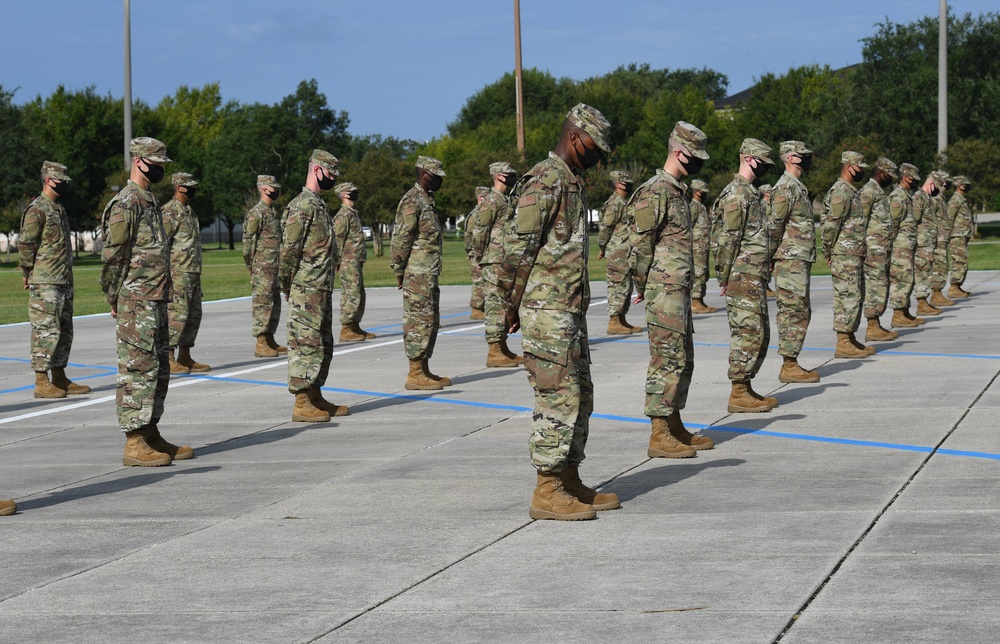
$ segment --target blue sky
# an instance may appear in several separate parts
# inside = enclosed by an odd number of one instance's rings
[[[424,140],[440,135],[470,95],[513,69],[513,1],[454,0],[420,3],[391,0],[168,0],[132,0],[133,97],[155,104],[182,84],[198,86],[218,80],[224,99],[271,103],[292,92],[301,79],[315,78],[333,108],[349,112],[352,134],[372,133]],[[837,67],[861,62],[861,38],[871,35],[880,21],[906,22],[939,12],[936,0],[881,0],[877,2],[762,2],[641,0],[593,1],[521,0],[523,65],[578,79],[603,74],[624,63],[647,63],[656,68],[710,67],[729,76],[731,94],[746,88],[760,75],[812,63]],[[21,103],[52,92],[58,84],[121,96],[123,89],[123,0],[0,0],[0,20],[6,29],[0,41],[0,84]],[[949,7],[958,14],[1000,10],[996,0],[954,0]]]

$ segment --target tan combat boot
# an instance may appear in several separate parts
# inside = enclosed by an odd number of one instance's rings
[[[948,292],[947,297],[953,299],[965,299],[969,297],[970,293],[964,290],[957,284],[951,284]]]
[[[626,322],[623,315],[610,316],[607,332],[610,335],[630,335],[639,331],[640,329],[632,326]]]
[[[366,337],[364,333],[356,333],[350,324],[344,324],[340,333],[339,340],[341,342],[354,342],[365,341]]]
[[[866,342],[879,341],[888,341],[898,338],[898,333],[885,329],[881,327],[879,318],[869,318],[865,338]]]
[[[835,358],[854,359],[858,359],[868,357],[869,353],[862,348],[858,347],[856,342],[851,338],[852,334],[844,332],[837,332],[837,342],[835,350]]]
[[[918,305],[916,311],[918,315],[928,316],[929,315],[938,315],[942,313],[941,309],[936,308],[929,303],[926,298],[917,298]]]
[[[764,396],[755,391],[752,387],[752,381],[748,380],[746,383],[748,393],[755,398],[764,402],[769,405],[771,409],[775,408],[779,406],[779,402],[776,397],[768,396]]]
[[[442,377],[430,371],[429,366],[429,359],[425,357],[422,361],[422,367],[425,375],[432,380],[437,381],[446,387],[452,385],[452,380],[448,377]]]
[[[695,448],[690,445],[684,445],[670,433],[666,417],[651,417],[651,433],[646,454],[650,458],[688,458],[697,456]]]
[[[817,371],[813,370],[804,370],[798,363],[796,357],[783,356],[783,364],[779,376],[779,382],[786,383],[814,383],[820,381],[820,377]]]
[[[852,344],[858,349],[865,352],[869,356],[878,352],[874,346],[867,346],[856,339],[855,335],[852,331],[848,336]]]
[[[349,415],[349,407],[345,405],[338,405],[323,398],[321,388],[317,385],[313,385],[308,389],[309,399],[313,406],[328,413],[332,417],[343,417]]]
[[[689,432],[684,426],[678,410],[675,410],[666,420],[666,424],[669,434],[681,444],[696,450],[706,450],[714,448],[714,441],[709,437]]]
[[[265,335],[261,335],[257,337],[254,355],[261,358],[269,358],[278,357],[279,355],[278,351],[270,346]]]
[[[292,422],[327,422],[331,419],[329,412],[318,408],[311,402],[309,391],[300,391],[295,394],[295,401],[292,414]]]
[[[768,286],[766,289],[766,297],[769,298],[775,298],[776,296],[776,292]]]
[[[552,473],[546,473],[538,472],[536,489],[534,491],[529,511],[529,516],[534,519],[575,520],[584,520],[596,518],[596,512],[593,506],[582,502],[567,492],[559,475]]]
[[[67,395],[67,391],[59,388],[49,381],[48,371],[36,371],[35,387],[34,392],[34,398],[52,399],[65,398]]]
[[[350,324],[351,329],[355,334],[364,336],[366,340],[376,339],[376,334],[364,330],[360,327],[359,322],[355,321]]]
[[[571,465],[567,464],[559,474],[565,491],[582,503],[592,506],[595,511],[601,511],[612,510],[620,508],[620,500],[617,494],[611,493],[600,493],[596,490],[585,485],[579,477],[579,464]]]
[[[289,352],[287,346],[279,345],[276,341],[272,333],[269,332],[264,334],[264,336],[268,346],[273,350],[277,351],[278,355],[285,355]]]
[[[15,502],[11,500],[0,500],[0,516],[5,516],[14,514],[18,510]]]
[[[148,427],[143,429],[126,432],[126,442],[124,450],[123,465],[148,467],[169,465],[172,460],[169,454],[154,449],[148,444],[146,437],[149,432]]]
[[[422,359],[409,359],[409,369],[404,388],[407,390],[439,390],[443,389],[445,385],[440,381],[432,379],[425,371]]]
[[[516,361],[520,365],[524,363],[524,356],[514,353],[508,346],[506,340],[504,340],[499,343],[501,349],[506,356]]]
[[[504,352],[500,342],[489,343],[486,365],[489,368],[517,368],[520,364],[517,360],[509,356]]]
[[[485,313],[484,309],[480,308],[471,308],[470,319],[473,320],[481,320],[485,319]]]
[[[174,460],[186,460],[194,458],[194,453],[192,448],[186,445],[180,446],[173,445],[165,440],[160,434],[156,424],[152,424],[146,434],[145,439],[147,444],[155,451],[167,454]]]
[[[906,311],[902,309],[895,309],[891,321],[891,327],[896,328],[915,328],[921,325],[914,319],[910,319],[906,314]]]
[[[954,306],[954,301],[944,296],[941,289],[932,289],[932,294],[928,302],[935,307],[948,306]]]
[[[926,324],[926,319],[917,317],[910,313],[907,306],[907,308],[903,309],[903,313],[906,317],[909,320],[916,323],[919,326]]]
[[[733,381],[727,409],[728,413],[752,413],[767,412],[774,408],[772,405],[763,399],[755,397],[751,392],[749,385],[749,381],[741,382]]]
[[[173,350],[170,351],[169,360],[170,372],[172,375],[183,374],[189,374],[192,370],[188,367],[179,363],[175,358]]]
[[[91,392],[91,387],[74,383],[66,376],[64,368],[52,367],[52,377],[51,381],[54,386],[62,390],[66,391],[67,395],[79,395],[86,394]]]
[[[691,309],[692,313],[697,314],[706,314],[713,313],[717,311],[716,307],[711,307],[705,304],[702,298],[692,298]]]
[[[211,369],[210,365],[199,363],[194,361],[190,354],[190,347],[178,347],[178,354],[177,363],[185,367],[189,368],[191,373],[201,373],[210,371]]]

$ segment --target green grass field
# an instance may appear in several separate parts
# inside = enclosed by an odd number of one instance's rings
[[[205,248],[202,284],[205,300],[211,300],[250,296],[248,272],[243,263],[241,248],[237,245],[236,251]],[[74,313],[79,315],[107,312],[108,308],[98,283],[102,263],[97,255],[89,254],[76,259],[74,267],[75,290]],[[10,261],[0,263],[0,325],[27,321],[27,295],[23,288],[15,254],[11,254]],[[441,285],[470,284],[469,266],[462,239],[446,234],[443,255],[443,270],[440,281]],[[970,245],[970,270],[1000,270],[1000,226],[984,226],[980,227],[981,233],[988,236]],[[365,271],[365,282],[368,287],[393,286],[397,283],[389,266],[388,243],[385,243],[386,254],[376,258],[370,243]],[[597,258],[596,234],[591,236],[590,278],[601,282],[605,278],[605,261]],[[813,267],[813,275],[829,275],[829,270],[821,258]]]

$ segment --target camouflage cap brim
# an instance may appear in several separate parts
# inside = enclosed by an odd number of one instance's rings
[[[602,152],[610,153],[609,137],[611,125],[599,110],[583,103],[579,103],[570,110],[566,118],[575,126],[587,133]]]
[[[71,182],[72,180],[67,172],[68,168],[64,165],[60,163],[48,161],[43,162],[41,172],[42,176],[54,178],[64,182]]]

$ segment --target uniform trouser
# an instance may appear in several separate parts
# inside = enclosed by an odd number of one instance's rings
[[[485,338],[488,343],[505,342],[508,337],[506,319],[497,288],[497,282],[496,265],[486,264],[482,266],[484,286],[485,308]]]
[[[934,246],[922,246],[918,245],[915,250],[914,259],[914,285],[913,294],[916,299],[923,299],[930,296],[934,256]]]
[[[593,386],[590,370],[590,356],[585,315],[565,311],[522,307],[519,312],[522,330],[525,365],[529,383],[536,392],[529,449],[532,464],[541,472],[560,472],[565,464],[576,465],[583,461],[589,430],[589,420],[593,410]]]
[[[909,309],[910,297],[914,287],[914,249],[906,246],[893,245],[889,274],[890,279],[889,298],[889,307],[895,310],[902,309]]]
[[[340,306],[340,321],[341,325],[359,324],[364,315],[366,303],[366,294],[364,285],[363,262],[351,260],[340,261],[339,270],[341,291]]]
[[[779,354],[786,357],[797,358],[802,349],[811,317],[810,278],[812,262],[798,259],[779,259],[774,261],[774,270],[777,308],[776,319],[779,338]]]
[[[766,356],[770,334],[766,295],[766,282],[763,277],[739,273],[732,273],[727,284],[726,303],[731,334],[730,343],[728,378],[735,382],[743,382],[751,379],[757,374]]]
[[[313,386],[323,387],[327,379],[334,349],[334,338],[332,328],[332,293],[327,290],[308,289],[293,284],[288,297],[288,318],[287,325],[288,347],[288,388],[291,393],[299,393]]]
[[[470,258],[470,270],[472,286],[470,300],[470,308],[482,310],[484,307],[484,282],[482,269],[479,264],[474,258]]]
[[[862,266],[864,258],[859,256],[840,254],[831,255],[830,267],[834,294],[833,303],[833,328],[834,332],[853,333],[859,328],[865,291],[865,284]]]
[[[275,266],[270,265],[265,267],[251,267],[252,306],[252,336],[257,337],[266,333],[274,334],[278,327],[281,309],[281,303],[280,290],[278,282],[278,272]]]
[[[647,284],[646,319],[648,330],[650,355],[645,390],[646,396],[644,414],[649,417],[666,417],[685,407],[694,367],[693,324],[690,305],[691,294],[688,288],[680,285],[659,286],[652,288]]]
[[[888,256],[869,255],[865,258],[863,266],[865,293],[863,313],[864,317],[870,319],[879,317],[885,312],[888,296]]]
[[[709,241],[707,238],[702,241],[696,240],[693,246],[693,278],[691,290],[691,297],[695,299],[703,299],[706,293],[706,287],[709,276]]]
[[[942,289],[946,286],[948,279],[948,254],[949,238],[939,238],[934,250],[932,274],[930,283],[931,289]]]
[[[47,371],[54,367],[63,369],[67,366],[73,338],[73,308],[74,290],[72,284],[43,284],[29,286],[29,319],[31,327],[31,340],[30,359],[34,371]]]
[[[168,304],[169,345],[172,351],[175,347],[189,348],[193,347],[199,330],[202,318],[202,304],[201,277],[199,273],[182,272],[173,275],[173,298]]]
[[[440,312],[439,307],[440,293],[437,275],[405,272],[403,282],[403,325],[405,353],[408,359],[431,359],[440,326]]]
[[[170,377],[167,302],[119,298],[116,331],[118,366],[116,401],[118,419],[121,429],[126,432],[136,430],[158,421],[162,416]]]
[[[968,251],[969,237],[951,237],[949,241],[949,249],[951,261],[951,268],[950,283],[959,287],[965,281],[968,270]]]
[[[631,295],[633,288],[633,280],[628,265],[628,248],[608,251],[606,255],[607,260],[606,271],[609,316],[625,315],[629,311]]]

